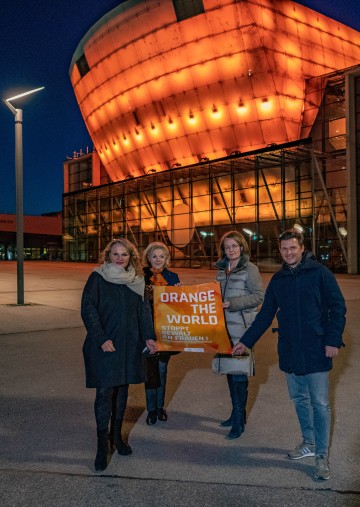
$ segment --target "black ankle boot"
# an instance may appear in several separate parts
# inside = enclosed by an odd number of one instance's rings
[[[228,439],[234,439],[239,438],[244,431],[245,427],[246,411],[246,405],[248,393],[248,380],[244,381],[234,382],[233,399],[233,411],[234,415],[231,429],[227,436]]]
[[[157,411],[157,419],[160,421],[164,422],[168,420],[168,418],[166,410],[163,408],[158,408]]]
[[[157,412],[155,411],[149,411],[146,420],[146,424],[148,425],[152,425],[156,424],[157,420]]]
[[[96,471],[104,471],[107,467],[108,445],[108,430],[97,431],[97,452],[94,465]]]

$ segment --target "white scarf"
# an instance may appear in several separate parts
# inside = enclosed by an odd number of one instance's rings
[[[120,284],[124,284],[130,289],[144,298],[145,282],[143,277],[136,274],[135,269],[130,265],[126,271],[123,267],[120,267],[111,263],[103,263],[100,267],[94,268],[94,271],[98,273],[107,281],[113,283]]]

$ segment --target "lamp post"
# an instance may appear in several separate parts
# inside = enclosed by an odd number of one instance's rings
[[[22,131],[22,110],[14,107],[10,102],[41,90],[45,87],[40,87],[3,100],[5,104],[15,116],[15,159],[16,181],[16,238],[17,260],[17,305],[24,305],[24,243],[23,220],[23,154]]]

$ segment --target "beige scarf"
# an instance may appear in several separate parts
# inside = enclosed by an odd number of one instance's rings
[[[124,284],[130,289],[144,298],[145,282],[143,276],[136,275],[135,270],[132,266],[129,266],[127,270],[122,267],[117,266],[111,263],[105,263],[98,267],[93,269],[98,273],[107,281],[113,283],[120,284]]]

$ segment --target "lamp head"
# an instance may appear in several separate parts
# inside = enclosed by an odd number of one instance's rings
[[[11,104],[11,101],[18,99],[44,89],[44,87],[38,87],[40,88],[33,89],[19,94],[8,98],[7,99],[3,99],[3,101],[13,114],[16,115],[18,110]]]
[[[12,97],[5,99],[4,100],[4,101],[9,102],[23,97],[34,93],[36,92],[44,89],[44,87],[38,87],[40,88],[33,89],[22,93]]]

